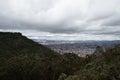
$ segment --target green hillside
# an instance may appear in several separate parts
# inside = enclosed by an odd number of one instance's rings
[[[37,43],[32,41],[32,40],[29,39],[24,36],[23,37],[21,33],[13,33],[5,32],[7,33],[1,32],[0,33],[0,55],[7,55],[6,57],[14,55],[18,55],[22,54],[26,55],[24,54],[29,55],[34,55],[45,56],[43,55],[48,56],[55,55],[57,54],[58,56],[58,54],[46,47]]]
[[[102,53],[100,54],[101,53],[97,54],[95,53],[89,56],[86,56],[85,61],[86,62],[84,66],[81,66],[83,67],[79,70],[73,73],[75,74],[68,76],[66,76],[68,77],[62,80],[120,80],[120,45],[116,45],[115,47],[111,49],[107,49],[105,53],[100,52]]]
[[[120,80],[120,45],[116,45],[115,47],[111,49],[107,49],[106,52],[102,51],[100,47],[97,47],[95,53],[91,55],[87,55],[86,57],[80,57],[74,54],[70,53],[65,54],[61,55],[60,54],[55,52],[48,48],[33,41],[24,36],[20,33],[14,33],[4,32],[0,32],[0,80]]]
[[[33,41],[24,36],[23,37],[21,33],[14,33],[4,32],[0,32],[0,80],[57,80],[58,78],[62,73],[71,74],[79,69],[79,67],[78,65],[80,65],[79,63],[81,59],[76,55],[72,54],[64,55],[60,55],[60,54],[55,52],[48,48]],[[75,67],[75,65],[78,66],[78,67]],[[75,58],[77,59],[74,59]]]

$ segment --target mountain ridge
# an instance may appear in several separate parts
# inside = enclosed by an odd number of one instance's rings
[[[37,42],[32,41],[34,40],[29,39],[21,34],[22,33],[13,32],[15,33],[7,32],[0,32],[0,43],[1,45],[0,50],[1,54],[4,53],[2,54],[7,53],[8,53],[12,55],[13,54],[17,55],[18,54],[33,54],[33,55],[37,54],[42,56],[43,55],[49,55],[49,56],[53,54],[54,55],[59,54],[53,51],[47,47],[37,43]],[[7,50],[9,51],[6,51]]]

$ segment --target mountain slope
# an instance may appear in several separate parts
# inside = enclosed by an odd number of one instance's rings
[[[111,49],[107,49],[104,53],[99,46],[96,51],[97,52],[96,54],[88,55],[85,57],[80,57],[72,53],[66,54],[61,55],[44,46],[37,43],[31,40],[19,33],[9,33],[0,32],[0,80],[120,80],[120,45],[118,45]]]
[[[81,58],[74,54],[68,54],[60,55],[60,54],[55,52],[48,48],[33,41],[24,36],[21,35],[23,34],[18,33],[0,32],[0,80],[57,80],[58,78],[62,73],[71,74],[76,71],[80,69],[80,62],[84,60],[85,59]]]
[[[25,54],[30,55],[28,54],[33,55],[38,55],[42,56],[46,55],[47,56],[55,55],[57,54],[58,56],[58,53],[56,53],[50,49],[33,41],[29,39],[24,36],[23,37],[21,33],[14,33],[4,32],[0,32],[0,55],[9,55],[7,56],[16,55]]]
[[[120,44],[114,47],[115,48],[107,49],[106,52],[96,55],[98,54],[94,54],[86,57],[85,60],[87,62],[83,67],[83,68],[74,73],[74,75],[69,76],[65,79],[63,80],[120,80]]]
[[[59,68],[61,68],[58,62],[59,58],[61,58],[60,54],[57,53],[46,47],[31,40],[24,36],[20,33],[1,32],[0,32],[0,80],[40,80],[42,77],[42,80],[52,80],[52,78],[56,79],[59,75],[62,72],[58,72]],[[56,76],[54,73],[54,71],[57,74]]]

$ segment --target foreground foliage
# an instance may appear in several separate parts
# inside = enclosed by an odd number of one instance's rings
[[[101,55],[99,54],[100,55],[94,54],[86,57],[85,60],[89,62],[85,64],[82,69],[79,70],[74,73],[74,75],[71,75],[69,76],[65,79],[63,80],[120,80],[120,45],[117,45],[117,46],[111,49],[106,49],[108,50],[104,53],[101,53]]]

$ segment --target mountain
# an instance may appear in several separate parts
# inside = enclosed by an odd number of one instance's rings
[[[54,77],[56,79],[60,73],[61,72],[57,73],[59,72],[54,68],[55,66],[59,69],[60,64],[59,66],[58,62],[59,58],[61,58],[60,54],[53,51],[47,47],[46,47],[31,40],[24,36],[20,33],[2,32],[0,32],[0,80],[40,80],[42,77],[42,80],[52,80],[53,76],[52,78],[51,76],[55,75],[52,73],[56,72],[57,76]]]
[[[60,75],[60,74],[64,73],[68,74],[72,74],[74,72],[79,69],[79,62],[81,62],[81,58],[74,54],[70,54],[60,55],[60,54],[55,52],[47,47],[37,43],[31,40],[24,36],[20,33],[2,32],[0,32],[0,80],[57,80]]]
[[[23,54],[29,55],[33,55],[46,56],[59,55],[59,54],[44,46],[40,44],[38,44],[38,43],[31,40],[24,36],[20,33],[14,33],[4,32],[0,32],[0,56],[4,55],[2,56],[6,55],[6,57]]]
[[[84,57],[79,57],[78,55],[70,53],[64,54],[60,54],[53,51],[47,47],[37,43],[31,40],[24,36],[20,33],[14,33],[4,32],[0,32],[0,80],[120,80],[120,45],[116,45],[115,47],[109,48],[107,48],[104,52],[104,49],[98,46],[96,49],[94,54],[88,55]]]
[[[40,43],[40,44],[52,46],[53,45],[69,45],[67,46],[71,45],[75,45],[79,46],[77,45],[85,47],[86,46],[90,47],[99,46],[110,47],[115,45],[119,43],[120,43],[120,40],[101,40],[103,41],[95,40],[83,40],[85,41],[81,40],[76,41],[78,40],[53,40],[39,39],[31,39],[34,40],[36,42]]]

